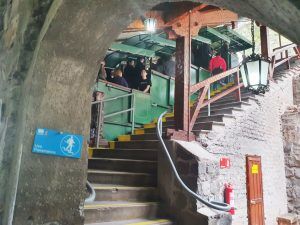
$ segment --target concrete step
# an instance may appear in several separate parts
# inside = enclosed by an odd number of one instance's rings
[[[88,172],[88,179],[91,183],[106,184],[126,185],[127,186],[156,186],[157,182],[157,177],[155,173],[155,175],[150,173],[142,173],[124,172],[120,171],[98,170],[93,170],[89,169]]]
[[[153,160],[153,161],[157,160],[158,153],[156,149],[146,149],[148,150],[142,149],[132,149],[134,150],[126,149],[113,149],[115,150],[107,149],[103,149],[97,150],[98,149],[94,150],[93,157],[96,158],[117,158],[128,159],[147,160]]]
[[[196,122],[225,122],[225,124],[227,120],[230,120],[236,117],[232,115],[222,114],[218,114],[216,115],[206,116],[202,116],[198,118],[197,118]],[[170,118],[166,118],[166,124],[169,125],[174,125],[174,117],[168,117]]]
[[[220,122],[201,122],[199,123],[195,123],[194,128],[193,126],[193,130],[219,130],[220,128],[224,128],[225,124],[226,123]]]
[[[167,219],[136,219],[134,220],[118,221],[110,222],[96,223],[88,224],[84,224],[87,225],[176,225],[171,220]]]
[[[230,115],[235,113],[236,112],[240,112],[245,111],[241,108],[235,107],[229,107],[227,108],[215,109],[211,109],[211,115],[224,114],[228,114]],[[208,113],[207,110],[201,110],[200,113],[200,117],[203,116],[207,116]]]
[[[115,148],[132,149],[154,149],[152,148],[159,149],[160,147],[159,142],[154,140],[143,140],[141,141],[118,141],[114,142]]]
[[[194,126],[194,130],[209,130],[223,128],[225,125],[225,123],[221,122],[217,122],[211,121],[213,122],[196,122]],[[141,135],[140,136],[141,140],[142,139],[146,137],[151,137],[156,138],[156,128],[145,128],[144,130],[145,134]],[[162,131],[163,129],[163,134],[166,132],[167,128],[171,128],[172,129],[176,126],[172,125],[164,125]]]
[[[92,184],[95,190],[96,194],[96,201],[128,201],[132,202],[139,201],[155,201],[158,199],[158,195],[157,188],[155,187],[136,187],[117,185]]]
[[[229,94],[226,96],[218,100],[219,101],[226,100],[230,100],[235,99],[235,97],[234,93],[230,93],[232,94]],[[244,92],[246,93],[241,93],[241,97],[243,98],[248,97],[256,97],[254,96],[256,95],[251,92]]]
[[[235,98],[231,97],[233,98],[229,98],[223,99],[223,98],[211,104],[212,105],[219,104],[230,103],[234,102],[238,102]],[[243,102],[249,102],[251,100],[255,100],[253,101],[258,100],[254,97],[250,96],[245,96],[247,97],[242,97],[241,100]]]
[[[157,137],[156,131],[155,129],[157,128],[155,128],[152,130],[156,132],[151,133],[147,133],[139,135],[131,135],[131,140],[158,140]]]
[[[128,202],[118,201],[120,202],[112,201],[114,202],[108,201],[101,201],[99,202],[94,202],[91,204],[85,204],[84,209],[85,219],[85,223],[92,223],[107,222],[114,221],[127,220],[141,218],[153,218],[157,217],[159,210],[159,204],[156,202]]]
[[[211,105],[210,109],[213,110],[227,108],[234,107],[239,108],[247,106],[251,106],[251,104],[247,102],[229,102],[225,103],[222,103]],[[208,111],[208,107],[205,107],[201,109],[200,112],[202,111],[206,112]]]
[[[89,170],[90,169],[108,170],[113,171],[129,172],[146,173],[156,173],[157,171],[157,161],[141,160],[126,159],[116,158],[91,158],[93,159],[89,159],[88,166]]]

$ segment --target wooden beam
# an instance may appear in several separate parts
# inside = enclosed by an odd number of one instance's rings
[[[189,14],[190,12],[192,16],[195,12],[202,10],[200,9],[203,9],[208,6],[206,4],[202,4],[194,8],[187,11],[185,10],[187,9],[183,9],[184,11],[180,13],[180,15],[179,16],[175,16],[174,18],[174,16],[170,18],[168,18],[168,22],[167,20],[165,24],[167,26],[171,26],[176,23],[180,22],[185,18],[189,16]]]
[[[191,94],[199,90],[205,86],[226,77],[231,74],[235,73],[239,71],[239,69],[240,68],[236,67],[222,73],[215,75],[203,81],[192,86],[190,90]]]
[[[270,53],[270,47],[269,32],[267,27],[262,25],[260,27],[261,48],[262,57],[263,56],[269,58],[271,54]]]
[[[238,15],[235,13],[228,10],[220,9],[219,10],[215,10],[205,11],[200,13],[199,21],[201,21],[203,27],[204,26],[209,26],[218,25],[226,23],[231,23],[231,21],[235,21],[238,20]]]

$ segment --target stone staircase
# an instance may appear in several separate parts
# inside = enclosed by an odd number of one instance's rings
[[[88,164],[88,179],[93,185],[97,194],[95,202],[85,205],[84,209],[85,215],[85,224],[94,225],[150,225],[154,224],[169,225],[176,223],[169,219],[164,213],[159,199],[157,187],[157,159],[160,146],[156,136],[156,120],[153,123],[147,124],[142,128],[136,129],[133,135],[120,135],[117,141],[109,142],[109,149],[93,149]],[[233,93],[211,104],[211,115],[208,117],[208,107],[202,109],[198,118],[197,118],[193,132],[197,135],[201,135],[201,133],[210,132],[215,130],[224,129],[225,125],[231,120],[235,118],[235,113],[239,113],[251,106],[251,101],[256,101],[256,96],[244,89],[242,89],[242,102],[236,102]],[[174,119],[173,115],[169,113],[163,119],[163,134],[165,134],[166,128],[174,128]],[[279,81],[283,78],[279,72],[274,78]]]
[[[88,179],[94,186],[96,193],[96,197],[95,202],[85,205],[85,224],[93,225],[118,224],[136,225],[157,224],[174,224],[164,213],[160,203],[156,185],[157,185],[157,156],[160,146],[156,136],[156,120],[153,123],[147,124],[142,129],[136,129],[134,135],[123,135],[118,138],[119,141],[109,142],[110,149],[94,149],[88,164]],[[244,107],[249,106],[248,100],[254,96],[245,91],[243,94],[243,102],[235,102],[233,95],[218,101],[211,105],[211,116],[207,116],[207,108],[203,108],[196,122],[194,132],[196,133],[220,129],[224,128],[226,121],[233,119],[235,111],[242,111]],[[163,120],[163,132],[168,128],[174,127],[174,119],[172,114],[168,114]]]

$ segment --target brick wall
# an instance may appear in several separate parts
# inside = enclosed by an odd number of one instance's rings
[[[235,113],[235,118],[226,123],[224,130],[207,134],[202,134],[199,138],[202,143],[205,142],[208,146],[206,147],[207,151],[214,154],[217,158],[224,156],[229,157],[231,161],[231,169],[220,169],[219,181],[222,185],[229,182],[233,184],[235,192],[235,205],[237,208],[236,213],[233,217],[233,225],[248,225],[247,212],[246,172],[245,168],[246,162],[246,155],[258,155],[262,157],[263,188],[264,192],[264,204],[266,223],[268,225],[276,224],[276,217],[287,212],[287,201],[284,162],[283,140],[281,130],[281,116],[289,105],[293,105],[292,78],[293,77],[289,76],[278,83],[272,83],[269,91],[263,97],[258,96],[256,101],[251,100],[251,106],[245,107],[243,112]],[[222,199],[223,193],[223,187],[219,193],[219,198]]]

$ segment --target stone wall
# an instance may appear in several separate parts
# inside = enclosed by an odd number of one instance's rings
[[[282,117],[283,129],[282,129],[284,140],[284,147],[286,168],[287,186],[288,208],[289,212],[292,213],[300,214],[300,108],[295,106],[287,110]]]
[[[184,183],[193,191],[200,194],[205,200],[215,199],[215,196],[218,195],[219,191],[222,187],[219,181],[219,162],[215,156],[207,152],[198,142],[166,141],[167,147],[180,176]],[[231,217],[229,214],[215,211],[205,207],[198,209],[196,200],[185,191],[175,177],[175,176],[171,169],[170,164],[163,150],[159,151],[158,184],[161,199],[163,200],[164,208],[169,215],[175,218],[178,225],[199,225],[199,222],[204,225],[213,225],[218,224],[227,225],[231,225]],[[223,198],[221,198],[220,201],[223,202]]]
[[[300,152],[300,76],[298,76],[293,78],[293,88],[294,106],[292,106],[286,111],[282,117],[282,121],[283,125],[282,131],[284,140],[284,146],[286,169],[287,187],[288,205],[288,209],[290,213],[300,214]]]
[[[275,225],[277,216],[287,212],[287,203],[284,161],[283,140],[281,132],[281,116],[289,105],[293,105],[292,81],[292,77],[289,76],[278,83],[272,83],[269,91],[263,96],[257,96],[255,100],[250,101],[251,106],[244,107],[242,112],[235,113],[235,118],[227,122],[223,131],[214,131],[207,134],[201,134],[199,140],[207,145],[206,150],[211,153],[218,159],[224,156],[229,157],[231,161],[231,168],[220,170],[219,181],[222,185],[229,182],[234,185],[236,213],[233,217],[233,225],[248,225],[247,212],[247,201],[246,178],[246,155],[256,155],[261,156],[262,162],[264,204],[266,224],[271,225]],[[219,198],[222,198],[224,187],[219,190]]]
[[[9,0],[0,0],[0,98],[3,103],[0,130],[0,218],[4,225],[11,224],[14,217],[14,224],[46,224],[52,222],[58,224],[82,224],[82,206],[84,198],[84,185],[86,177],[86,157],[85,152],[80,160],[76,161],[33,155],[31,151],[35,128],[44,127],[86,135],[89,127],[91,87],[98,69],[95,62],[104,56],[111,43],[130,22],[158,3],[165,2],[164,0],[143,1],[133,0],[125,4],[123,0]],[[260,0],[251,1],[229,0],[203,0],[203,2],[220,6],[236,11],[241,15],[253,18],[279,31],[299,43],[300,27],[294,26],[298,21],[299,10],[291,1],[273,0],[266,1],[262,6]],[[64,188],[68,186],[68,193]]]
[[[300,103],[300,76],[298,76],[294,78],[293,83],[293,93],[294,101],[294,105],[298,105],[299,107]]]

